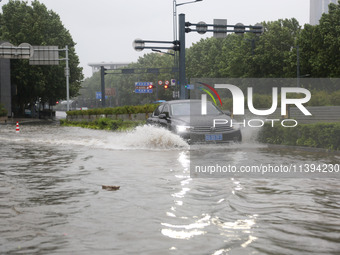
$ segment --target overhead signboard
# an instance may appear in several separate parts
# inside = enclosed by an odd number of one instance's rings
[[[34,50],[34,53],[29,62],[30,65],[59,65],[59,51],[58,46],[32,46]]]
[[[30,44],[26,43],[23,43],[18,46],[15,46],[10,43],[6,42],[0,45],[0,58],[13,59],[29,59],[33,54],[33,48]]]

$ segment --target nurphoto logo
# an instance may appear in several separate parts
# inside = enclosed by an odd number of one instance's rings
[[[311,116],[312,114],[302,105],[306,103],[311,99],[311,95],[310,91],[304,88],[296,87],[281,87],[281,116],[287,116],[287,105],[294,105],[306,116]],[[229,121],[225,119],[215,119],[213,122],[213,126],[230,124],[231,127],[237,125],[253,127],[262,127],[265,122],[270,122],[273,128],[276,122],[280,122],[283,127],[294,127],[298,125],[297,121],[293,119],[282,119],[284,120],[276,119],[251,119],[247,121],[245,119],[241,122],[236,122],[233,119]],[[216,94],[222,106],[222,102],[219,95],[215,89],[227,89],[231,92],[233,101],[233,115],[245,115],[244,95],[241,89],[234,85],[228,84],[215,84],[214,88],[205,84],[202,84],[209,88]],[[272,87],[272,105],[270,109],[255,109],[253,102],[253,87],[247,87],[247,105],[250,112],[257,116],[267,116],[274,113],[277,109],[278,101],[278,87]],[[207,94],[201,94],[201,115],[207,115]],[[288,98],[288,93],[304,94],[304,98]],[[212,97],[211,93],[208,94]],[[204,89],[205,93],[206,89]],[[216,105],[215,99],[214,101]]]

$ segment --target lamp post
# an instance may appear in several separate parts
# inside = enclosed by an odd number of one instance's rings
[[[194,3],[204,1],[202,0],[198,0],[192,1],[181,3],[179,3],[177,4],[176,0],[173,0],[173,38],[175,42],[178,39],[177,34],[177,6],[180,6],[192,3]]]

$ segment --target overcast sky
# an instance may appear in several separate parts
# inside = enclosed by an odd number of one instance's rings
[[[91,77],[92,71],[88,64],[92,62],[136,62],[139,57],[151,51],[145,50],[137,53],[132,46],[134,39],[173,41],[173,0],[55,0],[39,0],[49,9],[59,14],[63,24],[70,32],[76,44],[76,51],[80,59],[80,64],[84,70],[85,77]],[[229,24],[234,24],[241,22],[247,25],[253,25],[262,21],[272,21],[287,18],[295,18],[303,25],[309,22],[309,0],[203,0],[203,1],[177,7],[177,14],[185,13],[187,22],[196,23],[203,21],[209,24],[213,23],[213,19],[227,19]],[[212,34],[205,34],[204,37],[193,32],[186,35],[186,47],[190,47],[194,43],[205,37],[212,36]],[[184,0],[177,0],[177,4],[187,2]],[[8,3],[8,0],[2,0],[1,5]]]

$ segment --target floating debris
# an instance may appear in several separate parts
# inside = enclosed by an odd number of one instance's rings
[[[12,205],[12,209],[16,214],[20,215],[18,214],[22,214],[23,213],[19,211],[13,206]]]
[[[120,189],[120,186],[112,186],[102,185],[102,189],[104,189],[110,191],[115,191]]]

